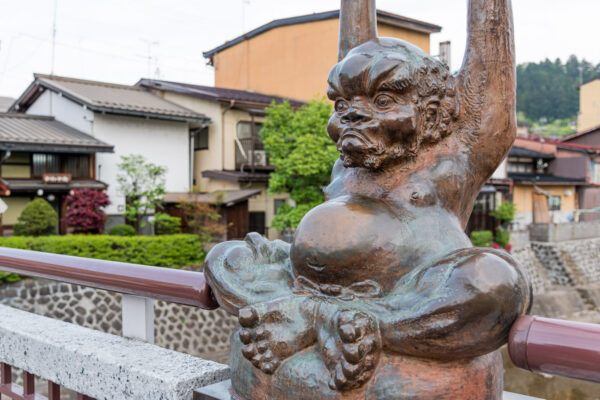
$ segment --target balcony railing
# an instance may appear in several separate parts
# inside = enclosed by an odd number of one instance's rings
[[[153,346],[153,300],[158,299],[211,310],[218,306],[214,299],[202,273],[5,248],[0,248],[0,270],[123,293],[123,337],[139,339],[133,341],[0,305],[0,394],[19,400],[59,399],[61,386],[79,392],[78,399],[111,398],[120,399],[161,398],[177,400],[191,399],[193,389],[227,379],[230,372],[226,366]],[[517,320],[511,331],[508,348],[513,362],[520,368],[579,379],[600,382],[600,325],[579,323],[526,316]],[[35,375],[48,381],[48,398],[35,393]],[[16,385],[12,378],[12,367],[23,369],[23,385]],[[196,391],[196,398],[206,399],[217,398],[200,394],[207,391]],[[504,398],[519,398],[512,394],[507,393]]]

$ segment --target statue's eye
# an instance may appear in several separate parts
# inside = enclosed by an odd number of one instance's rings
[[[386,108],[390,107],[394,103],[394,99],[389,95],[385,94],[380,94],[375,97],[374,102],[375,106],[379,108]]]
[[[342,112],[347,110],[348,108],[348,103],[346,100],[342,99],[338,99],[335,103],[335,110],[338,112]]]

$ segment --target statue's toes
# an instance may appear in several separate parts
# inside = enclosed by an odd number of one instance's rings
[[[259,316],[257,312],[254,307],[245,307],[239,310],[238,319],[242,327],[247,328],[251,328],[255,326],[259,321]]]
[[[357,326],[351,323],[347,323],[339,326],[339,333],[340,337],[344,343],[354,343],[360,339],[361,333]]]
[[[241,351],[243,356],[248,360],[252,360],[255,355],[257,355],[258,352],[255,345],[253,343],[243,347]]]
[[[342,350],[343,355],[346,360],[352,363],[356,364],[360,362],[363,358],[367,352],[366,347],[362,342],[357,344],[347,344],[343,345]]]
[[[360,364],[352,364],[345,360],[341,360],[341,368],[343,373],[346,378],[350,380],[354,380],[358,377],[362,370],[362,369]]]
[[[238,334],[241,342],[245,345],[249,345],[252,341],[252,332],[246,329],[241,329]]]

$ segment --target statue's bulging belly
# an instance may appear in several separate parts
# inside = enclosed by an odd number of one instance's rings
[[[362,197],[344,196],[326,202],[311,210],[303,219],[298,227],[290,253],[295,275],[304,277],[318,284],[334,284],[346,287],[368,280],[374,281],[380,285],[384,292],[388,291],[397,283],[399,278],[411,270],[435,261],[451,251],[470,246],[470,242],[465,235],[455,217],[440,207],[418,208],[402,208],[378,200]]]

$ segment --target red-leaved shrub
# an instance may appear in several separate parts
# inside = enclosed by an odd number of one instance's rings
[[[102,233],[104,228],[105,216],[103,208],[111,203],[105,192],[89,189],[74,190],[73,194],[66,197],[67,209],[66,215],[63,219],[69,228],[73,228],[73,232],[78,233]]]

